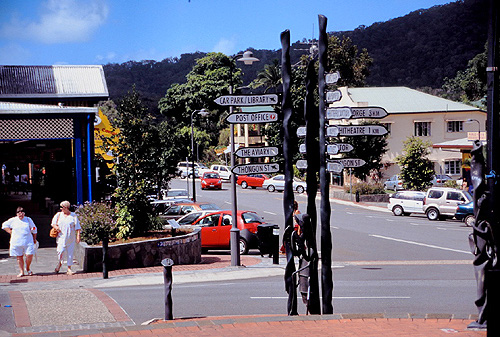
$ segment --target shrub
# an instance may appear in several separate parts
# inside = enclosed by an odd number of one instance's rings
[[[101,202],[86,202],[85,204],[79,207],[76,211],[78,215],[80,224],[82,228],[81,233],[81,240],[91,245],[98,244],[107,236],[112,242],[116,237],[117,228],[116,225],[116,215],[115,210],[109,203]]]
[[[456,181],[457,180],[447,180],[446,182],[445,180],[444,187],[456,188],[459,189],[461,188]]]
[[[357,182],[359,183],[354,183],[352,186],[352,193],[360,192],[359,193],[360,195],[375,194],[383,194],[385,193],[383,184],[379,183],[378,183]],[[350,187],[345,185],[344,189],[346,192],[350,192]]]

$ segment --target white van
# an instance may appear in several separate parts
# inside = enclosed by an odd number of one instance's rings
[[[232,174],[231,170],[229,166],[219,165],[211,165],[210,170],[211,171],[219,173],[220,178],[226,180],[230,180],[231,178],[231,174]]]

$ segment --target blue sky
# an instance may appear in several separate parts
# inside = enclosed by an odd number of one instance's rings
[[[286,29],[290,29],[292,42],[307,38],[318,37],[318,14],[324,14],[328,19],[327,31],[352,30],[361,25],[369,25],[405,15],[412,11],[453,2],[448,0],[233,0],[19,0],[0,0],[0,64],[7,65],[100,64],[125,62],[129,60],[161,60],[168,57],[177,57],[183,53],[216,51],[231,55],[249,48],[280,50],[280,33]]]

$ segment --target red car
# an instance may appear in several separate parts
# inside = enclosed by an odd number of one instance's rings
[[[221,189],[222,187],[222,181],[218,173],[216,172],[205,172],[202,177],[201,182],[201,189]]]
[[[214,249],[230,249],[230,232],[232,225],[232,210],[224,210],[211,213],[204,216],[195,221],[192,225],[196,225],[201,227],[201,244],[203,250]],[[238,211],[237,220],[237,226],[240,230],[240,239],[239,246],[240,254],[247,254],[249,249],[258,247],[258,239],[256,235],[258,226],[264,222],[262,218],[257,213],[250,211]]]
[[[247,175],[239,175],[237,180],[237,184],[242,186],[241,187],[245,189],[250,186],[254,189],[257,187],[262,187],[264,180],[269,179],[269,176],[268,176],[264,174],[251,174]]]

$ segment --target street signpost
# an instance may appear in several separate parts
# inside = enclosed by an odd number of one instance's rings
[[[335,155],[339,153],[348,152],[352,151],[354,149],[352,145],[351,144],[341,143],[337,143],[335,144],[328,144],[327,147],[327,153],[331,155]]]
[[[344,168],[354,168],[362,166],[366,164],[366,163],[363,159],[353,158],[346,158],[342,159],[339,159],[332,162],[336,162],[341,163]]]
[[[327,162],[327,170],[328,172],[337,173],[341,173],[344,167],[343,166],[341,162]]]
[[[278,122],[278,114],[274,112],[258,112],[256,113],[234,113],[226,117],[226,121],[232,124],[256,124],[261,123]]]
[[[329,103],[333,103],[339,101],[342,97],[342,93],[338,90],[334,90],[336,91],[330,91],[326,92],[326,102]]]
[[[326,133],[328,137],[347,136],[360,136],[369,135],[380,136],[386,134],[387,130],[383,126],[377,125],[354,125],[348,126],[339,125],[335,126],[331,126],[327,127],[327,131]]]
[[[250,158],[269,157],[273,157],[278,155],[279,151],[280,150],[276,147],[247,147],[243,148],[239,148],[235,153],[235,155],[241,158]]]
[[[331,107],[326,109],[326,117],[328,120],[337,119],[352,119],[363,118],[378,119],[383,118],[388,115],[386,109],[379,107],[364,107],[360,108],[350,107]]]
[[[278,95],[274,94],[264,94],[262,95],[231,95],[221,96],[214,100],[215,103],[222,106],[250,106],[273,105],[278,104]]]
[[[237,165],[231,169],[232,173],[239,175],[243,175],[260,173],[264,173],[266,174],[279,172],[279,164],[277,163],[260,163],[256,164],[245,164]]]

